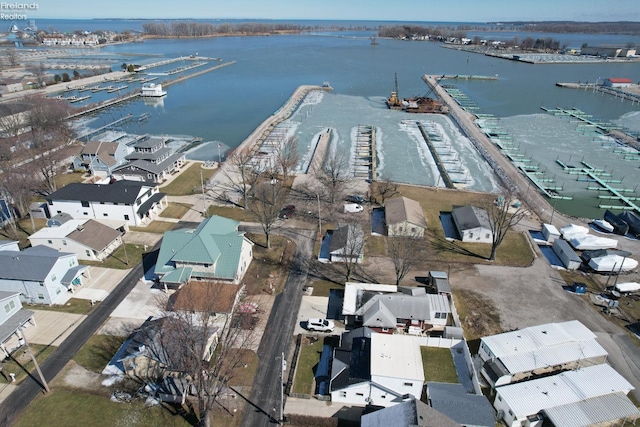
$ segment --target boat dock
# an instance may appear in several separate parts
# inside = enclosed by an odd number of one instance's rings
[[[636,102],[640,103],[640,95],[635,93],[625,91],[619,88],[605,86],[601,84],[591,83],[562,83],[558,82],[555,86],[566,88],[576,89],[588,91],[599,92],[607,94],[616,98],[620,98],[622,100],[627,100],[632,102],[634,106]]]
[[[498,80],[498,75],[493,76],[471,75],[443,75],[439,78],[444,79],[451,79],[472,80]]]
[[[372,125],[359,125],[356,132],[356,137],[353,162],[354,168],[354,176],[357,178],[376,180],[376,128]]]
[[[593,120],[593,116],[586,113],[576,108],[568,109],[563,109],[559,108],[555,109],[551,109],[544,107],[540,107],[543,111],[556,116],[567,116],[576,119],[577,128],[583,131],[584,134],[588,130],[593,130],[603,134],[607,134],[613,130],[620,130],[620,127],[607,122]]]
[[[443,182],[447,188],[455,188],[455,184],[451,179],[448,172],[430,138],[422,123],[416,122],[417,125],[430,151],[435,162]]]
[[[77,136],[75,139],[88,141],[91,137],[100,133],[104,131],[129,122],[133,119],[133,114],[128,114],[128,115],[114,121],[106,125],[99,128],[94,129],[90,129],[89,131]]]
[[[321,171],[324,160],[326,156],[326,151],[329,145],[331,138],[332,133],[331,128],[327,128],[326,131],[322,132],[318,137],[312,156],[306,171],[307,174],[316,174]]]

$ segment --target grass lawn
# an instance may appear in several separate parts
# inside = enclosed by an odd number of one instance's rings
[[[15,233],[9,226],[0,228],[0,237],[10,240],[18,240],[20,248],[28,247],[30,244],[27,237],[34,233],[29,217],[18,221]],[[34,219],[35,232],[46,226],[46,219]]]
[[[55,180],[57,188],[59,189],[71,183],[78,183],[83,182],[85,178],[85,174],[80,172],[74,172],[72,173],[66,173],[60,174],[55,176]]]
[[[171,230],[176,224],[172,222],[155,220],[145,227],[130,227],[130,230],[133,231],[145,232],[159,234],[163,234],[167,231]]]
[[[168,207],[164,209],[160,215],[162,217],[179,219],[187,213],[193,205],[184,203],[169,202]]]
[[[265,238],[264,234],[247,234],[248,238],[256,244],[253,247],[253,259],[243,280],[247,287],[247,294],[252,295],[257,295],[269,289],[269,284],[273,285],[276,294],[281,291],[288,274],[289,266],[295,251],[295,244],[289,240],[281,236],[271,235],[271,249],[265,249]]]
[[[73,359],[80,365],[89,370],[100,374],[102,371],[126,339],[125,337],[121,337],[109,335],[92,335],[84,345],[75,355]]]
[[[80,315],[88,314],[95,307],[92,307],[89,300],[80,299],[76,298],[72,298],[64,304],[47,306],[49,305],[27,304],[23,302],[23,307],[29,309],[43,310],[61,312],[75,314],[82,314]]]
[[[365,250],[365,256],[386,256],[386,247],[385,242],[383,236],[372,236],[370,235],[366,237]]]
[[[176,427],[185,427],[190,425],[185,419],[163,406],[146,406],[143,400],[136,400],[131,403],[121,403],[113,402],[104,394],[92,394],[84,390],[80,391],[75,391],[64,389],[54,389],[50,394],[38,396],[23,413],[14,426],[19,427],[39,427],[50,424],[59,426],[74,427],[98,426],[121,427],[153,427],[157,426]]]
[[[11,382],[9,375],[11,373],[15,373],[16,385],[21,383],[28,376],[27,372],[34,370],[34,365],[30,355],[24,346],[12,353],[12,357],[2,362],[3,368],[2,372],[4,374],[0,376],[0,384],[6,384]],[[29,344],[31,350],[39,364],[42,364],[46,359],[57,347],[35,344]]]
[[[314,288],[313,289],[312,296],[316,296],[329,297],[329,293],[331,289],[340,289],[344,290],[344,286],[341,286],[333,282],[326,280],[317,280],[312,282],[311,282],[310,286]]]
[[[314,368],[319,362],[323,346],[323,340],[319,339],[311,343],[307,337],[303,337],[298,360],[296,367],[296,372],[292,392],[299,394],[311,394],[315,393],[312,389],[314,378]]]
[[[459,381],[452,354],[450,348],[420,347],[422,358],[425,380],[425,381],[430,382],[459,383]]]
[[[259,362],[259,358],[255,352],[247,349],[238,349],[235,351],[239,351],[243,353],[241,362],[233,371],[233,376],[229,383],[230,386],[235,387],[241,386],[250,387],[253,383],[257,370]]]
[[[213,174],[216,170],[203,169],[200,162],[197,163],[194,163],[185,169],[182,170],[179,175],[172,182],[165,186],[160,187],[160,191],[172,196],[181,196],[201,193],[201,177],[206,182]]]
[[[472,290],[459,289],[453,294],[454,303],[463,327],[465,338],[470,341],[486,336],[504,332],[500,325],[500,316],[493,302],[477,292]]]
[[[244,209],[238,207],[218,206],[213,205],[208,207],[207,214],[209,216],[216,215],[225,217],[239,221],[251,222],[255,221],[255,217],[248,211]]]
[[[125,246],[121,246],[112,254],[103,261],[105,262],[93,261],[79,261],[84,265],[89,265],[107,268],[122,269],[130,269],[142,260],[142,256],[145,252],[144,245],[141,245],[126,243]]]

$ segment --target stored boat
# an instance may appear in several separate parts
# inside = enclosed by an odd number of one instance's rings
[[[614,231],[614,227],[607,221],[603,219],[595,219],[592,223],[602,230],[611,233]]]
[[[617,216],[613,212],[606,210],[604,215],[604,219],[611,224],[614,228],[613,233],[625,236],[629,230],[629,225],[624,221]]]
[[[630,211],[625,211],[617,216],[628,225],[628,232],[632,235],[636,237],[640,237],[640,217],[634,213]]]
[[[140,95],[144,97],[160,97],[164,96],[168,93],[162,90],[161,84],[149,83],[143,85]]]

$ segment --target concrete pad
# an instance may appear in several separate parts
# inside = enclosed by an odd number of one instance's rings
[[[44,310],[33,310],[36,327],[30,326],[23,330],[28,342],[44,345],[48,345],[59,346],[67,337],[87,316],[83,315]]]
[[[112,292],[115,288],[130,271],[130,269],[120,270],[122,269],[113,269],[94,266],[89,266],[89,272],[90,278],[83,280],[82,288],[89,289],[98,289],[103,290],[109,293]]]
[[[328,297],[308,296],[304,295],[302,298],[297,320],[294,330],[294,335],[301,334],[308,334],[311,332],[305,329],[306,321],[310,318],[326,318],[327,314],[329,298]],[[336,327],[333,333],[335,335],[340,334],[344,331],[344,327],[340,323],[336,322]],[[317,332],[313,332],[314,334],[318,334]]]
[[[141,279],[129,294],[115,309],[112,313],[110,317],[146,320],[150,316],[158,315],[161,311],[158,307],[158,301],[166,300],[166,294],[161,290],[152,288],[154,282],[148,282]]]
[[[101,289],[93,289],[83,288],[74,294],[75,298],[88,300],[93,301],[103,301],[110,293],[106,291]]]
[[[314,398],[304,399],[289,397],[286,400],[284,411],[285,414],[296,414],[320,417],[328,418],[340,413],[340,418],[347,419],[351,419],[355,421],[359,420],[364,410],[364,407],[352,406],[345,405],[344,403],[335,403],[328,401],[320,401]]]
[[[112,317],[107,320],[102,327],[97,333],[99,335],[110,335],[124,337],[128,337],[132,332],[138,328],[143,324],[145,320],[141,319],[134,318],[130,318]]]
[[[149,250],[163,237],[163,234],[152,233],[135,231],[130,231],[125,234],[125,242],[130,244],[147,245]]]

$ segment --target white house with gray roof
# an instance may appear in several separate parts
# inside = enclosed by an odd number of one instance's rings
[[[127,163],[114,169],[111,175],[119,179],[123,179],[159,183],[163,182],[166,178],[181,168],[185,163],[185,153],[174,152],[172,148],[166,146],[166,139],[157,137],[153,137],[148,139],[137,142],[134,146],[134,152],[126,156]]]
[[[230,282],[238,285],[246,273],[252,260],[252,251],[253,243],[245,237],[243,232],[238,231],[239,222],[234,220],[218,216],[212,216],[203,221],[196,229],[187,228],[165,232],[156,264],[155,273],[165,286],[180,287],[192,280],[204,280]]]
[[[82,277],[87,274],[88,267],[79,265],[76,254],[60,252],[45,246],[37,246],[18,251],[6,250],[0,251],[0,291],[19,293],[21,301],[34,304],[45,304],[49,305],[63,303],[68,299],[68,292],[73,293],[75,287],[82,284]]]
[[[133,181],[121,180],[105,184],[94,184],[72,183],[52,193],[46,197],[49,211],[51,215],[65,213],[76,219],[85,219],[126,221],[129,226],[146,226],[156,218],[168,204],[165,193],[159,192],[158,186]]]
[[[76,254],[78,259],[90,261],[102,261],[122,245],[122,237],[121,232],[92,219],[86,220],[70,220],[58,226],[53,226],[45,227],[28,237],[32,246],[42,245],[50,247],[59,251],[70,252]]]
[[[29,323],[35,326],[35,321],[33,320],[34,312],[30,310],[24,309],[20,300],[20,292],[8,292],[0,291],[0,326],[0,347],[5,357],[9,357],[10,354],[14,349],[10,342],[14,342],[18,339],[22,337],[21,329]]]
[[[427,223],[420,203],[414,200],[404,197],[397,197],[386,201],[385,206],[385,219],[387,227],[387,235],[392,236],[422,237],[427,228]]]
[[[461,239],[464,242],[492,243],[493,235],[487,211],[481,208],[473,206],[455,206],[452,210],[452,218]]]
[[[79,154],[72,160],[74,170],[88,171],[103,176],[109,176],[114,169],[126,163],[126,156],[131,153],[134,149],[122,142],[98,141],[88,141],[82,148]]]

